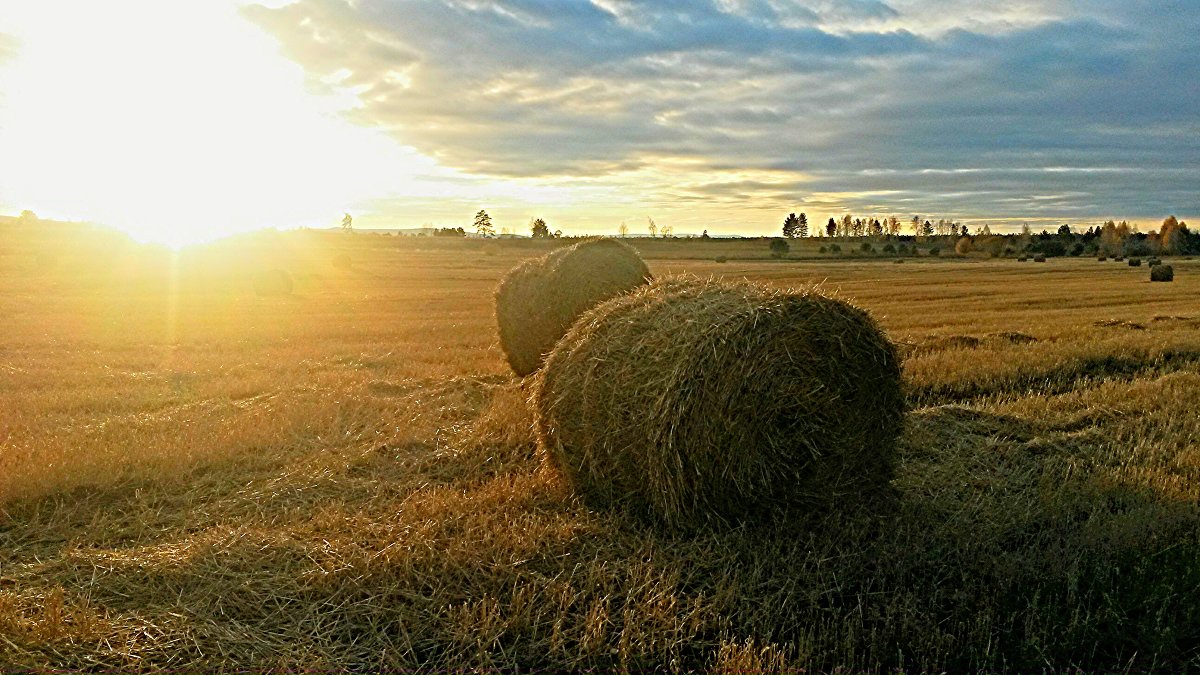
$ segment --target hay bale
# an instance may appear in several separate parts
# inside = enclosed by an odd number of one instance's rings
[[[1150,267],[1154,267],[1162,264],[1161,259],[1157,258],[1151,258],[1147,260],[1147,265]]]
[[[253,286],[256,293],[260,296],[279,296],[290,295],[294,289],[294,285],[292,277],[287,271],[277,268],[257,272],[253,278]]]
[[[599,507],[616,506],[672,528],[689,529],[701,523],[736,521],[765,515],[782,506],[830,504],[851,496],[889,493],[895,441],[901,430],[904,407],[897,352],[866,312],[812,289],[784,293],[748,283],[734,284],[685,278],[656,283],[600,305],[582,316],[549,356],[532,389],[539,446],[544,461],[558,469],[588,504]]]
[[[1027,262],[1028,258],[1024,256],[1020,256],[1022,257],[1018,257],[1017,260],[1019,262]]]
[[[1103,262],[1107,260],[1107,257],[1102,255],[1097,258],[1098,261]]]
[[[1128,266],[1133,267],[1139,267],[1143,264],[1140,258],[1128,258]]]
[[[632,247],[612,239],[590,239],[515,266],[503,279],[496,292],[496,313],[500,343],[513,370],[519,376],[529,375],[540,367],[543,359],[581,314],[595,305],[648,282],[651,275],[645,263]]]
[[[1037,263],[1045,263],[1046,261],[1046,257],[1044,256],[1038,255],[1033,258],[1033,261]]]
[[[1151,268],[1151,281],[1156,282],[1172,282],[1174,278],[1173,268],[1171,265],[1161,264]]]

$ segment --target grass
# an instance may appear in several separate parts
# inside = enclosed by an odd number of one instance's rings
[[[525,390],[509,375],[496,342],[490,293],[504,270],[551,244],[504,241],[487,256],[468,242],[297,234],[272,243],[177,256],[131,247],[98,263],[64,245],[54,269],[39,269],[19,246],[0,253],[0,611],[0,663],[8,669],[185,669],[246,668],[392,670],[526,669],[669,670],[1179,670],[1200,667],[1200,417],[1200,315],[1195,308],[1197,262],[1175,260],[1176,282],[1153,285],[1138,271],[1061,258],[1032,268],[1001,260],[746,260],[734,244],[647,242],[642,251],[656,274],[683,272],[752,279],[779,286],[821,283],[871,310],[903,349],[910,413],[901,445],[892,510],[832,512],[691,536],[667,535],[613,513],[588,510],[536,459]],[[266,264],[289,270],[297,285],[293,296],[258,298],[245,274]],[[353,256],[352,269],[333,264],[340,252]],[[768,255],[758,241],[745,257]]]

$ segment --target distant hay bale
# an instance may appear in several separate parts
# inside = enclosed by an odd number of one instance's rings
[[[1107,257],[1102,255],[1100,256],[1098,256],[1097,260],[1101,262],[1103,262],[1107,260]]]
[[[1028,258],[1024,256],[1021,256],[1017,258],[1018,263],[1019,262],[1027,262]]]
[[[1046,257],[1041,255],[1040,255],[1033,257],[1033,261],[1036,263],[1045,263],[1046,261]]]
[[[532,389],[539,447],[544,460],[559,470],[586,502],[597,507],[616,506],[672,528],[688,529],[701,523],[743,520],[766,514],[781,506],[829,504],[851,496],[886,493],[893,469],[893,451],[905,410],[896,350],[865,311],[811,289],[785,292],[747,283],[728,283],[685,278],[658,282],[603,304],[584,314],[549,356]]]
[[[1133,267],[1140,267],[1142,264],[1142,260],[1139,258],[1128,258],[1128,266]]]
[[[1122,262],[1126,259],[1122,256],[1116,256],[1112,259],[1117,262]]]
[[[253,280],[253,286],[256,293],[260,296],[277,296],[290,295],[294,289],[292,276],[285,270],[274,268],[255,273]]]
[[[1147,261],[1147,265],[1150,267],[1154,267],[1162,264],[1161,259],[1157,258],[1149,258]]]
[[[1151,268],[1151,281],[1156,282],[1172,282],[1174,279],[1174,273],[1172,265],[1161,264]]]
[[[632,247],[612,239],[590,239],[520,264],[505,275],[496,292],[496,314],[501,345],[514,372],[522,377],[537,371],[545,355],[567,331],[578,316],[595,305],[648,282],[652,277],[645,263]]]
[[[725,256],[718,256],[714,258],[714,261],[718,263],[726,263],[729,259]]]

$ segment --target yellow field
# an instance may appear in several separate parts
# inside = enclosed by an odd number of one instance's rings
[[[817,283],[870,310],[901,347],[912,410],[903,439],[896,513],[834,513],[687,538],[662,535],[615,514],[586,510],[536,458],[522,383],[510,376],[496,341],[491,292],[503,272],[550,243],[426,240],[296,233],[172,255],[133,248],[0,251],[0,662],[9,667],[191,669],[196,668],[738,670],[755,669],[1200,668],[1200,261],[1174,260],[1176,282],[1151,284],[1148,269],[1084,258],[1041,263],[978,259],[830,259],[805,248],[789,260],[769,260],[760,242],[640,242],[653,271],[755,279],[780,287]],[[297,289],[291,296],[259,297],[250,289],[249,274],[274,265],[291,272]]]

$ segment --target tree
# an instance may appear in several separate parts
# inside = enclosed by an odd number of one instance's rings
[[[341,221],[341,231],[348,232],[352,231],[352,217],[349,213],[345,213]]]
[[[653,219],[648,217],[648,230],[651,237],[657,236],[658,231],[658,227]]]
[[[707,229],[703,229],[700,239],[710,239]]]
[[[809,236],[809,229],[808,220],[806,214],[802,212],[797,219],[799,220],[798,237],[805,238]]]
[[[826,236],[831,237],[835,236],[837,228],[837,221],[831,217],[828,221],[826,225]]]
[[[662,238],[673,238],[673,226],[669,225],[665,225],[660,228],[660,234]]]
[[[785,238],[794,238],[798,236],[800,224],[799,219],[794,212],[789,214],[785,219],[782,226],[782,233]]]
[[[1058,228],[1057,233],[1060,237],[1069,237],[1073,234],[1069,225],[1070,224],[1064,224]]]
[[[29,224],[37,222],[39,219],[37,215],[31,210],[25,209],[27,210],[22,210],[19,216],[19,221],[23,224]]]
[[[532,238],[548,238],[550,235],[550,231],[546,222],[541,218],[536,218],[531,221],[530,225]]]
[[[919,236],[921,233],[921,217],[918,215],[914,215],[910,222],[913,232],[913,234]]]
[[[486,237],[490,237],[495,236],[495,231],[490,217],[485,210],[481,210],[475,215],[474,224],[478,235]]]
[[[622,221],[618,229],[619,236],[623,238],[627,237],[629,229],[626,223]]]

